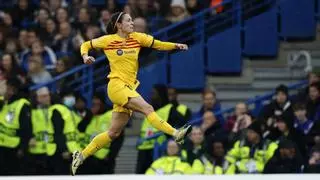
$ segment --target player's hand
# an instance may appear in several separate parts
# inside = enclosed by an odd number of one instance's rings
[[[87,64],[91,64],[95,62],[95,58],[91,56],[85,55],[84,54],[83,59],[84,63]]]
[[[188,50],[188,45],[186,44],[182,44],[176,43],[176,49],[183,50]]]

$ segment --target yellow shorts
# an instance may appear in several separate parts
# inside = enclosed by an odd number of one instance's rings
[[[121,79],[115,78],[111,78],[108,84],[107,90],[109,99],[110,99],[113,104],[113,111],[116,112],[122,112],[130,114],[133,112],[129,109],[122,106],[126,105],[128,102],[129,98],[135,97],[139,97],[140,95],[137,91],[136,93],[136,89],[139,84],[139,82],[137,82],[135,86],[131,86],[127,83],[123,82]]]

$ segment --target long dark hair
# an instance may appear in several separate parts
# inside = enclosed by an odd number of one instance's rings
[[[121,23],[123,20],[123,18],[126,13],[122,12],[117,12],[113,14],[112,15],[108,24],[106,28],[107,35],[108,34],[113,34],[117,33],[118,29],[116,25],[116,23]]]

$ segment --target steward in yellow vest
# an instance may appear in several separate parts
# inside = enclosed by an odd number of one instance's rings
[[[30,107],[30,102],[26,99],[19,97],[19,90],[21,82],[17,79],[7,79],[7,87],[2,106],[0,110],[0,175],[17,175],[26,174],[25,169],[23,169],[25,162],[25,158],[27,154],[28,150],[28,143],[32,135],[32,132],[30,116],[31,112]]]
[[[178,101],[173,102],[174,104],[168,103],[168,91],[166,87],[162,85],[157,85],[153,87],[154,92],[151,98],[151,104],[154,108],[161,119],[169,122],[172,126],[177,128],[181,127],[186,123],[188,119],[186,117],[189,111],[186,105],[178,104]],[[151,164],[153,160],[153,150],[155,142],[161,144],[167,139],[167,135],[163,135],[155,139],[147,140],[138,145],[137,150],[138,148],[138,157],[136,169],[136,174],[144,174],[146,170]],[[148,123],[147,119],[144,119],[141,126],[140,135],[140,140],[151,136],[159,132],[159,131],[152,126]]]
[[[225,154],[224,141],[221,139],[216,138],[211,141],[209,146],[207,149],[208,153],[193,161],[192,167],[193,171],[193,174],[215,174],[219,175],[224,174],[235,174],[235,172],[236,168],[234,164],[229,163],[225,158]]]
[[[268,140],[262,140],[262,132],[260,122],[254,121],[248,128],[246,139],[242,140],[236,141],[233,147],[227,154],[226,158],[230,163],[235,165],[238,173],[262,173],[266,164],[274,155],[275,151],[278,147],[277,143],[272,142]]]
[[[177,143],[172,140],[171,139],[168,143],[167,150],[167,155],[161,157],[152,163],[152,164],[147,170],[145,174],[150,175],[175,175],[192,174],[192,169],[190,165],[186,162],[183,162],[179,156],[178,157],[179,149]]]
[[[83,137],[80,142],[82,148],[86,147],[97,134],[105,132],[109,129],[111,125],[112,115],[112,110],[108,110],[107,106],[105,102],[105,96],[101,93],[95,93],[93,97],[92,106],[91,111],[93,115],[91,119],[85,119],[79,124],[78,128],[82,126],[81,128],[86,127],[83,133]],[[83,164],[84,167],[81,168],[79,172],[81,174],[113,174],[115,166],[115,160],[123,143],[124,139],[124,130],[120,136],[111,143],[110,147],[105,147],[96,152],[94,155],[86,159],[86,163]]]

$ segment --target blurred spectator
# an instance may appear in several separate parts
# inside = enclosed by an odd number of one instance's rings
[[[184,144],[182,148],[181,155],[182,159],[189,163],[192,166],[194,162],[196,159],[200,159],[204,154],[206,149],[204,141],[204,134],[200,127],[196,127],[194,126],[189,136],[189,140]]]
[[[4,79],[17,78],[22,82],[20,83],[25,83],[26,81],[25,75],[21,68],[18,65],[16,59],[12,54],[6,53],[2,55],[2,57],[0,67],[1,74],[2,78],[0,79]]]
[[[70,53],[74,50],[73,43],[73,39],[72,28],[70,24],[71,23],[65,22],[63,23],[61,23],[59,27],[59,34],[58,34],[54,37],[53,48],[56,52],[66,54]]]
[[[16,37],[18,34],[18,30],[17,28],[13,26],[13,20],[10,14],[8,13],[2,13],[1,12],[0,17],[2,21],[1,26],[0,26],[3,32],[6,37]]]
[[[292,123],[294,118],[294,116],[291,102],[289,99],[288,89],[287,86],[283,85],[279,85],[276,89],[275,100],[271,101],[268,105],[264,106],[262,110],[259,114],[258,120],[263,122],[267,124],[267,129],[272,129],[274,126],[275,122],[278,117]]]
[[[12,54],[15,58],[18,58],[18,54],[20,51],[18,43],[16,39],[7,39],[6,41],[5,52],[8,53]]]
[[[291,173],[301,173],[303,169],[303,160],[300,154],[295,145],[295,143],[289,140],[285,140],[280,142],[279,147],[274,155],[265,166],[264,173],[270,174]]]
[[[5,48],[6,42],[6,37],[4,35],[2,30],[0,28],[0,54],[1,56]]]
[[[106,10],[108,9],[103,9],[100,13],[100,17],[98,22],[99,28],[100,26],[100,31],[106,33],[104,34],[108,33],[106,31],[107,25],[111,17],[111,15],[110,11]]]
[[[296,143],[297,146],[300,153],[304,156],[306,155],[306,145],[305,138],[302,133],[301,133],[295,129],[293,127],[293,121],[291,120],[286,120],[280,117],[279,117],[276,119],[275,128],[274,130],[271,130],[271,134],[267,137],[270,138],[272,140],[274,140],[280,142],[284,140],[290,140]]]
[[[163,17],[167,16],[170,11],[170,7],[171,3],[172,0],[155,0],[155,1],[154,5],[157,10],[158,10],[160,15]]]
[[[212,111],[213,113],[218,112],[221,110],[221,106],[219,102],[217,101],[216,97],[216,93],[213,91],[209,89],[205,89],[202,94],[202,100],[203,104],[200,110],[196,113],[194,115],[193,119],[196,120],[200,120],[203,116],[206,111]],[[224,119],[222,115],[219,115],[216,117],[221,124],[224,124]]]
[[[307,112],[305,104],[301,103],[298,103],[294,105],[294,110],[295,116],[294,127],[297,131],[305,136],[305,140],[308,149],[311,149],[316,143],[317,136],[320,137],[320,124],[319,122],[315,122],[311,119],[308,119],[307,114]]]
[[[33,13],[34,7],[32,7],[28,0],[18,0],[17,4],[15,5],[10,13],[12,17],[13,21],[15,27],[21,28],[23,27],[23,23],[28,23],[32,22],[33,18]]]
[[[26,52],[24,51],[28,49],[28,31],[23,29],[21,31],[20,29],[19,36],[19,40],[18,38],[19,42],[19,46],[22,52]]]
[[[141,17],[136,17],[138,18],[135,18],[133,22],[134,22],[134,31],[137,32],[146,33],[148,32],[147,27],[147,20],[146,22],[145,18]]]
[[[227,120],[225,124],[225,129],[229,132],[231,132],[234,128],[236,122],[240,120],[238,119],[242,119],[244,115],[248,114],[248,108],[246,104],[244,103],[238,103],[235,108],[234,114],[230,116]]]
[[[307,114],[308,118],[315,120],[313,121],[318,121],[320,117],[318,113],[320,113],[320,82],[316,82],[318,83],[314,83],[309,86],[309,93],[306,104],[307,108]]]
[[[55,22],[52,18],[48,18],[50,19],[47,19],[46,24],[46,30],[43,34],[45,35],[42,38],[44,42],[45,45],[51,47],[53,46],[54,38],[56,37],[57,31],[57,26]]]
[[[167,18],[168,21],[172,23],[176,23],[181,21],[185,19],[190,16],[187,11],[186,9],[186,5],[184,0],[172,0],[171,5],[171,10],[168,17]]]
[[[31,47],[34,42],[38,40],[36,30],[34,29],[27,29],[29,30],[25,32],[24,29],[19,35],[20,45],[22,49],[22,53],[21,51],[19,62],[22,67],[25,71],[26,69],[24,68],[26,68],[23,64],[23,62],[27,60],[27,58],[31,52]]]
[[[56,13],[59,8],[62,7],[62,0],[48,0],[49,3],[48,6],[50,13],[51,16],[56,16]]]
[[[231,142],[233,143],[238,140],[245,138],[245,137],[247,133],[247,129],[252,123],[254,121],[250,115],[245,114],[238,118],[234,125],[232,130],[229,135],[229,142]]]
[[[107,6],[108,10],[112,13],[114,13],[118,11],[119,11],[119,9],[115,0],[106,0],[107,4]]]
[[[34,55],[29,57],[28,66],[28,75],[30,78],[32,82],[32,83],[36,84],[41,83],[45,83],[51,80],[52,78],[52,77],[49,72],[45,69],[43,62],[43,60],[41,56]]]
[[[133,18],[134,19],[139,16],[138,1],[134,0],[128,0],[126,4],[123,8],[123,12],[129,13]]]
[[[224,174],[235,174],[236,169],[235,165],[231,165],[225,158],[226,150],[225,143],[226,142],[221,139],[214,138],[216,139],[211,140],[209,144],[207,151],[210,152],[205,155],[207,156],[203,156],[199,159],[195,160],[192,166],[193,172],[195,174],[215,174],[219,175]]]
[[[307,173],[320,173],[320,144],[317,145],[312,149],[310,158],[309,158],[305,171]]]
[[[61,25],[63,23],[68,23],[69,21],[69,15],[67,10],[68,9],[64,8],[61,7],[57,9],[56,15],[55,17],[58,24]]]
[[[265,165],[273,155],[278,146],[276,143],[267,141],[262,138],[262,124],[258,121],[254,121],[248,128],[246,139],[237,141],[234,145],[232,149],[228,152],[226,158],[231,164],[236,166],[237,172],[242,173],[262,173]]]
[[[69,58],[65,57],[58,59],[58,62],[57,60],[55,71],[53,75],[56,76],[60,75],[68,71],[72,66],[71,60]],[[70,75],[66,77],[61,79],[57,81],[56,82],[55,86],[56,84],[57,91],[59,91],[64,88],[70,87],[70,85],[68,84],[72,83],[75,78],[74,75]]]
[[[148,18],[149,17],[154,16],[156,15],[156,11],[154,10],[156,10],[154,6],[153,1],[147,0],[140,0],[136,1],[136,7],[138,8],[138,12],[137,16]]]
[[[28,166],[26,168],[28,172],[28,175],[40,175],[53,174],[54,170],[48,168],[49,164],[48,161],[53,159],[48,158],[54,155],[56,150],[55,146],[58,145],[60,148],[59,137],[63,134],[58,134],[59,130],[58,129],[54,132],[53,128],[57,128],[56,121],[53,122],[49,117],[49,113],[52,102],[50,93],[47,87],[39,88],[35,93],[35,97],[32,102],[32,116],[31,114],[33,135],[29,142],[29,152],[30,154],[27,159]],[[46,143],[45,138],[40,138],[41,136],[49,139]],[[51,121],[48,124],[47,120]]]
[[[25,173],[25,166],[24,161],[28,151],[28,143],[32,135],[31,120],[31,113],[30,102],[20,96],[21,89],[21,82],[15,78],[11,78],[6,81],[6,87],[5,99],[7,102],[2,106],[0,111],[1,117],[0,123],[3,129],[0,133],[2,139],[0,142],[0,175],[20,175]]]
[[[50,69],[48,70],[55,68],[56,61],[56,56],[52,50],[52,49],[46,46],[44,46],[42,41],[36,39],[32,44],[31,47],[31,52],[30,50],[21,57],[22,61],[22,66],[25,71],[28,71],[27,62],[28,64],[28,58],[31,56],[41,56],[42,62],[46,69]]]
[[[188,12],[192,15],[197,13],[202,9],[200,4],[198,0],[186,0],[187,8]]]
[[[312,84],[316,83],[320,81],[320,78],[319,73],[315,72],[312,72],[308,73],[308,78],[307,76],[308,82],[308,86],[299,91],[298,95],[297,96],[296,100],[300,102],[306,100],[306,97],[308,97],[309,91],[309,86]]]
[[[88,25],[92,23],[91,21],[91,17],[89,11],[89,9],[85,7],[82,7],[79,11],[77,17],[77,19],[75,23],[75,28],[78,30],[83,34],[85,34],[86,29]]]
[[[46,27],[46,22],[49,17],[50,19],[50,14],[48,10],[43,8],[42,8],[38,10],[35,18],[35,23],[37,27],[37,32],[38,30],[39,34],[42,34],[44,31],[45,33]]]
[[[175,141],[171,140],[169,142],[168,140],[167,150],[167,154],[153,162],[151,166],[147,170],[145,174],[150,175],[160,175],[179,174],[192,174],[192,169],[188,163],[182,161],[179,156],[179,147]]]
[[[204,133],[206,138],[220,137],[225,135],[225,136],[227,135],[224,131],[220,123],[216,118],[213,112],[211,111],[206,111],[203,116],[202,120],[202,124],[200,126],[201,129]]]

